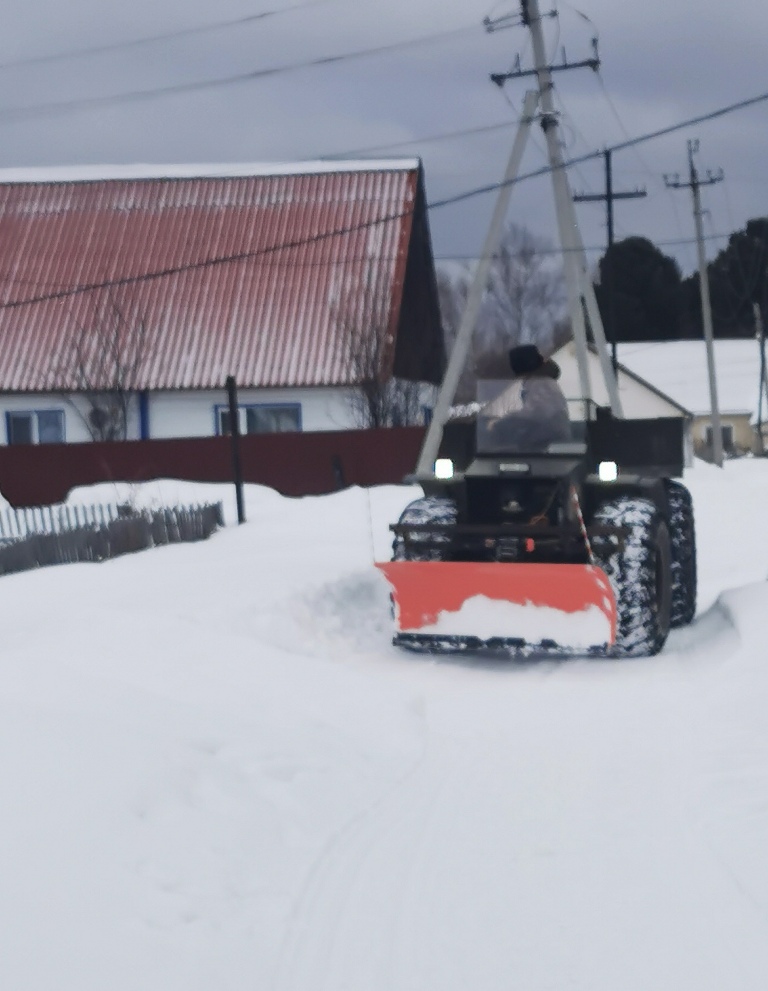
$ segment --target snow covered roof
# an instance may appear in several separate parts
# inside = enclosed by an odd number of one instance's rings
[[[701,340],[686,340],[643,343],[619,344],[618,353],[621,363],[695,414],[707,414],[711,409],[705,341]],[[714,341],[715,367],[719,408],[722,413],[756,415],[759,395],[760,355],[757,341],[750,339],[730,339]]]
[[[132,370],[130,389],[221,388],[229,374],[243,387],[351,385],[359,379],[348,345],[351,321],[357,329],[384,326],[389,339],[381,370],[433,382],[441,374],[443,351],[422,173],[418,159],[199,166],[77,166],[47,169],[0,170],[0,391],[68,391],[111,386],[106,350],[117,347]],[[103,341],[105,323],[123,324],[121,341]],[[140,347],[136,342],[131,326],[142,327]]]
[[[293,162],[251,163],[215,163],[193,164],[139,163],[68,165],[0,168],[0,184],[16,183],[83,182],[105,180],[196,178],[213,178],[304,175],[368,171],[383,172],[416,170],[419,166],[419,160],[414,158],[398,159],[352,160],[312,160]]]
[[[692,411],[622,362],[618,366],[618,382],[625,417],[633,418],[660,416],[690,416]],[[552,356],[561,368],[560,385],[568,400],[572,400],[581,396],[581,387],[574,341],[568,341]],[[610,401],[603,378],[601,365],[594,345],[590,345],[588,351],[588,364],[593,400],[600,405],[608,405]]]

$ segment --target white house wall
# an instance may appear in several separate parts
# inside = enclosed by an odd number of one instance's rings
[[[149,436],[153,439],[211,436],[215,434],[215,407],[228,404],[225,390],[202,392],[171,392],[151,394],[149,401]],[[308,388],[304,389],[238,390],[239,405],[281,403],[300,403],[302,431],[332,431],[353,428],[347,390],[339,388]],[[87,404],[80,397],[64,398],[58,394],[36,394],[32,395],[5,395],[0,397],[0,444],[8,444],[6,412],[31,412],[47,410],[61,410],[64,416],[65,442],[70,443],[88,442],[92,439],[86,425]],[[133,440],[140,438],[139,402],[136,396],[131,403],[128,419],[127,438]]]
[[[750,414],[724,413],[720,415],[721,428],[730,428],[731,433],[730,444],[725,437],[722,445],[726,452],[734,452],[743,453],[753,451],[756,447],[758,439],[756,429],[750,421]],[[708,451],[711,457],[711,445],[707,439],[707,431],[712,429],[711,414],[700,414],[695,417],[693,423],[694,442],[697,453]]]
[[[208,437],[216,434],[216,407],[225,407],[229,401],[225,390],[181,391],[149,393],[147,421],[150,439],[168,439],[186,437]],[[332,431],[354,429],[358,426],[354,421],[351,402],[351,390],[343,387],[293,389],[238,389],[239,406],[266,404],[299,404],[301,408],[301,430],[307,432]],[[86,426],[87,405],[81,397],[65,398],[54,394],[8,395],[0,396],[0,444],[8,444],[5,412],[30,412],[55,409],[63,412],[65,425],[65,440],[69,443],[89,442],[92,438]],[[135,440],[141,438],[140,405],[138,396],[134,396],[129,407],[126,439]],[[420,401],[424,409],[433,406],[435,388],[422,383]]]
[[[150,436],[155,439],[210,436],[215,434],[215,407],[227,405],[227,392],[218,390],[205,392],[168,392],[151,394],[149,408],[149,422]],[[333,388],[307,389],[238,390],[238,405],[300,403],[302,430],[311,432],[350,429],[352,424],[346,390]]]

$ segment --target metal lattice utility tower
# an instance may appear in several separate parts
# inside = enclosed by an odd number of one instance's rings
[[[615,310],[615,291],[613,267],[613,261],[609,254],[614,242],[613,202],[618,199],[644,198],[648,191],[638,189],[631,191],[617,191],[613,189],[612,176],[612,154],[610,149],[606,149],[604,153],[605,173],[605,192],[598,194],[574,194],[573,198],[574,202],[587,202],[602,201],[606,202],[607,224],[607,242],[606,269],[605,273],[609,321],[610,339],[614,372],[616,374],[618,370]]]
[[[700,294],[704,334],[706,346],[711,408],[712,434],[712,453],[714,463],[722,468],[723,460],[722,429],[718,400],[713,339],[713,328],[708,276],[704,246],[700,189],[701,185],[712,185],[723,180],[724,174],[722,168],[715,173],[708,170],[705,179],[700,179],[694,163],[693,155],[699,151],[699,142],[689,140],[687,144],[689,165],[689,182],[682,182],[677,174],[673,177],[663,176],[667,187],[676,189],[687,188],[691,189],[696,233]]]

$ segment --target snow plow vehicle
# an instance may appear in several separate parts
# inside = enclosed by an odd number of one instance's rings
[[[393,642],[413,650],[435,652],[492,650],[518,654],[598,654],[618,656],[654,655],[662,648],[670,629],[690,623],[696,609],[696,556],[691,494],[677,478],[683,471],[683,423],[682,419],[620,420],[590,403],[586,419],[573,421],[573,439],[522,449],[490,442],[482,411],[474,424],[447,424],[436,474],[418,477],[425,496],[409,505],[394,525],[393,561],[379,565],[391,585],[396,628]]]
[[[663,647],[670,628],[690,623],[696,609],[696,548],[691,496],[680,480],[684,463],[684,424],[681,418],[627,419],[624,415],[615,355],[610,355],[569,186],[537,0],[525,0],[523,22],[531,31],[538,89],[526,93],[521,119],[481,254],[468,290],[464,311],[412,480],[421,484],[425,496],[409,505],[394,526],[393,560],[378,565],[391,585],[396,644],[418,651],[495,650],[517,653],[549,652],[630,656],[657,654]],[[531,125],[539,119],[547,148],[579,383],[569,411],[551,416],[543,409],[515,420],[510,402],[501,403],[501,392],[519,387],[506,380],[489,396],[479,396],[474,423],[455,423],[450,412],[467,356]],[[595,354],[604,385],[593,390],[590,365]],[[550,406],[557,403],[550,387]]]

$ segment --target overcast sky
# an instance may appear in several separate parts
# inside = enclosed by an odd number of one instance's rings
[[[528,80],[509,82],[502,91],[489,81],[489,73],[510,70],[519,52],[522,68],[530,67],[531,42],[522,26],[487,34],[482,18],[518,13],[519,3],[488,0],[390,0],[374,4],[351,0],[219,0],[215,5],[198,0],[67,0],[14,0],[5,5],[0,47],[0,166],[119,163],[260,162],[311,159],[350,152],[371,157],[422,156],[430,202],[499,180],[503,172]],[[558,0],[558,17],[545,20],[548,48],[559,63],[563,45],[569,62],[590,57],[592,36],[599,36],[600,73],[578,68],[555,76],[568,156],[580,156],[768,91],[764,54],[768,25],[768,6],[740,0],[724,4],[650,0],[632,5],[610,0],[579,0],[577,8]],[[668,243],[690,240],[694,233],[690,192],[665,190],[663,175],[677,172],[687,180],[687,139],[700,140],[699,171],[724,169],[725,181],[702,190],[708,258],[726,243],[720,236],[743,227],[747,219],[768,214],[766,167],[768,105],[768,101],[614,155],[614,189],[647,188],[648,197],[615,204],[616,238],[641,233],[677,258],[686,274],[696,266],[695,245]],[[493,201],[489,195],[430,212],[436,256],[477,255]],[[513,193],[509,217],[554,243],[556,231],[548,178],[522,182]],[[585,242],[596,249],[606,242],[605,207],[596,203],[577,206]],[[574,167],[570,179],[576,192],[602,192],[604,183],[602,158]],[[426,38],[422,43],[322,65],[301,67],[303,62]],[[536,131],[526,151],[524,172],[545,165],[542,136]],[[86,101],[190,84],[181,92],[92,104]],[[506,128],[429,143],[425,137],[509,122]],[[210,87],[196,85],[278,67],[287,71]],[[175,35],[141,44],[118,46],[162,35]],[[77,58],[48,58],[79,51]]]

